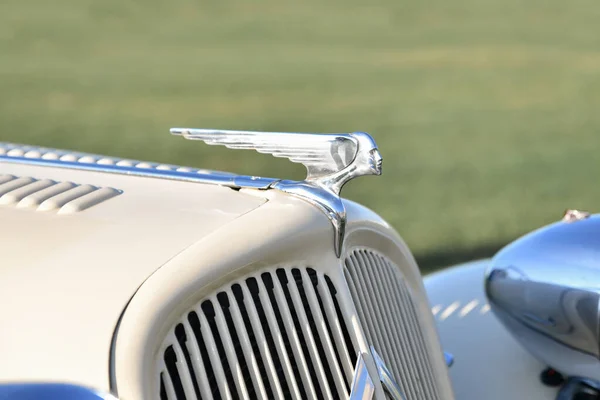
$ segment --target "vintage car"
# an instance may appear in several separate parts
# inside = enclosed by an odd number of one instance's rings
[[[358,176],[382,174],[382,158],[372,137],[365,133],[337,134],[277,133],[174,128],[171,134],[237,149],[252,149],[306,165],[308,176],[302,181],[255,177],[0,142],[0,252],[3,265],[0,286],[3,301],[0,343],[0,398],[22,399],[348,399],[505,399],[509,398],[552,399],[571,391],[571,398],[589,392],[598,376],[598,317],[593,321],[594,290],[583,288],[584,276],[563,285],[581,285],[565,311],[557,276],[528,280],[518,274],[525,269],[511,253],[494,260],[459,266],[423,279],[410,251],[395,230],[371,210],[339,196],[344,183]],[[553,332],[551,310],[561,313],[560,332]],[[577,331],[571,336],[567,319],[578,314]],[[590,357],[578,359],[564,357],[583,349]],[[587,300],[586,312],[577,313],[577,299]],[[501,320],[491,314],[485,290]]]

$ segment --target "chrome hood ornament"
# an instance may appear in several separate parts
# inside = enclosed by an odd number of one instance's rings
[[[359,176],[368,175],[382,175],[382,158],[375,142],[369,134],[362,132],[339,134],[284,133],[181,128],[172,128],[170,133],[192,140],[200,140],[211,145],[223,145],[232,149],[250,149],[288,159],[293,162],[303,164],[307,170],[307,178],[301,182],[281,180],[275,181],[269,187],[281,190],[311,202],[322,210],[328,217],[334,226],[336,256],[340,256],[345,231],[346,213],[340,194],[345,183]]]

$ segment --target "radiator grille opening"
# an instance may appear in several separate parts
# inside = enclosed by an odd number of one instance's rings
[[[327,276],[310,268],[277,268],[253,275],[222,288],[201,302],[181,319],[167,338],[158,365],[159,396],[161,400],[202,399],[287,399],[292,398],[347,399],[357,357],[331,279]]]
[[[345,275],[367,340],[383,358],[395,379],[409,399],[439,399],[430,357],[423,335],[413,297],[398,267],[389,259],[370,250],[362,249],[353,251],[345,260]]]

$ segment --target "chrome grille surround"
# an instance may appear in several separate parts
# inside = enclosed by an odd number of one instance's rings
[[[228,398],[286,399],[291,398],[348,398],[357,352],[348,331],[334,285],[328,276],[311,268],[287,267],[275,267],[261,270],[221,287],[204,298],[183,316],[162,343],[156,366],[159,386],[157,390],[161,399]]]
[[[413,295],[400,271],[399,267],[386,257],[371,249],[359,248],[349,253],[345,260],[344,273],[367,340],[385,360],[396,381],[409,399],[440,399],[436,383],[430,351],[427,347]]]

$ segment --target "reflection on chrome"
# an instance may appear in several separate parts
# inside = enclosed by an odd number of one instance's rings
[[[380,380],[386,392],[391,400],[407,400],[399,386],[394,380],[392,375],[386,366],[383,360],[372,346],[371,351],[376,365]]]
[[[369,374],[363,353],[360,353],[358,357],[353,378],[349,400],[370,400],[373,398],[375,390],[375,386],[373,381]]]
[[[435,305],[431,309],[433,316],[437,317],[439,313],[439,320],[443,321],[447,319],[453,315],[457,310],[461,310],[457,314],[459,318],[463,318],[467,316],[477,309],[477,307],[480,307],[479,312],[482,315],[487,313],[490,309],[489,304],[480,304],[479,299],[473,299],[462,306],[462,303],[458,301],[454,302],[447,306],[440,304]]]
[[[600,215],[595,215],[577,220],[562,221],[531,233],[519,239],[502,250],[496,255],[486,275],[486,293],[493,312],[523,345],[529,351],[543,362],[566,375],[600,380]]]
[[[597,399],[600,395],[597,382],[579,378],[571,378],[562,386],[557,395],[556,400],[590,399]]]

